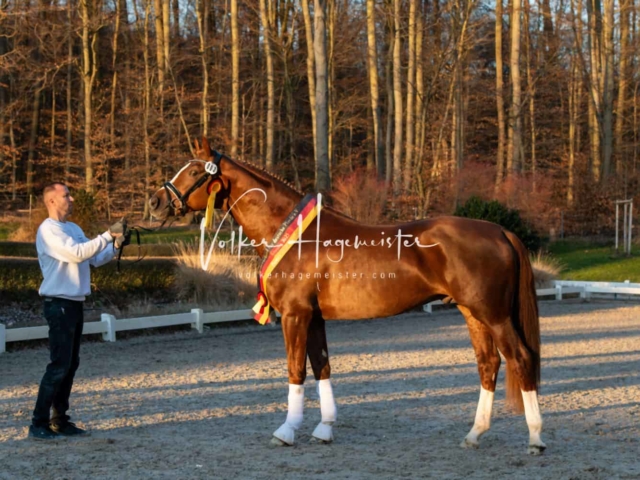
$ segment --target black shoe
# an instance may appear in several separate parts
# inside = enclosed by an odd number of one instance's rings
[[[35,440],[53,440],[61,438],[61,435],[52,430],[49,426],[38,426],[30,425],[29,430],[28,437]]]
[[[78,427],[72,422],[68,422],[61,424],[51,424],[51,430],[57,434],[61,436],[89,436],[90,434],[88,431]]]

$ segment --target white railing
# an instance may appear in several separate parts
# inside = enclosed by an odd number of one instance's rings
[[[190,324],[192,328],[202,334],[204,324],[229,322],[249,320],[253,319],[253,313],[250,309],[218,312],[205,312],[201,309],[193,309],[189,312],[169,315],[116,320],[114,315],[102,314],[100,322],[88,322],[84,324],[83,335],[92,334],[101,334],[104,341],[116,342],[116,333],[122,331]],[[631,296],[640,295],[640,283],[617,282],[554,281],[554,288],[538,289],[536,292],[538,297],[546,297],[553,296],[557,300],[562,300],[564,295],[579,293],[579,297],[587,301],[591,298],[592,294],[601,294],[614,295],[614,299],[619,295]],[[0,324],[0,353],[5,352],[7,342],[25,341],[48,338],[48,326],[28,327],[24,328],[6,329],[4,324]],[[444,303],[438,300],[423,306],[423,310],[428,313],[432,313],[432,307]]]
[[[536,290],[537,296],[542,297],[555,296],[555,300],[562,300],[564,295],[573,294],[578,294],[581,299],[587,301],[591,298],[592,294],[613,294],[615,299],[619,295],[640,295],[640,283],[620,282],[599,282],[577,281],[565,280],[567,281],[554,281],[554,287],[550,288]],[[442,301],[438,300],[430,303],[423,306],[423,310],[428,313],[432,313],[432,307],[438,305],[443,305]],[[455,302],[450,303],[455,304]]]
[[[202,333],[204,324],[251,320],[253,319],[253,313],[250,309],[218,312],[205,312],[201,309],[193,309],[188,313],[173,314],[168,315],[117,320],[112,314],[102,314],[100,322],[88,322],[84,324],[83,335],[92,334],[101,334],[104,341],[116,342],[116,332],[122,331],[190,324],[192,328]],[[49,326],[44,326],[8,329],[0,323],[0,354],[6,351],[6,343],[11,342],[32,340],[48,338]]]

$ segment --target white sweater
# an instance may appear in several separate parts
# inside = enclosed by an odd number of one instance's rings
[[[97,267],[105,264],[114,258],[114,251],[111,245],[113,239],[107,231],[92,240],[87,238],[79,226],[71,222],[61,222],[48,218],[40,226],[37,233],[36,245],[40,267],[44,278],[39,290],[40,296],[57,297],[78,301],[84,301],[86,296],[90,295],[90,265]]]

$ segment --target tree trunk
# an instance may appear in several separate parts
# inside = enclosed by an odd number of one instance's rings
[[[14,202],[17,197],[17,158],[16,151],[17,153],[14,131],[14,125],[13,118],[11,115],[9,122],[9,135],[11,150],[12,161],[11,178],[11,198]]]
[[[202,136],[207,137],[209,134],[209,118],[210,116],[208,99],[209,95],[209,77],[206,29],[208,6],[207,8],[208,0],[200,0],[196,8],[197,21],[200,44],[200,52],[203,76],[202,77],[203,83],[201,107],[201,114]]]
[[[151,96],[149,57],[150,42],[149,41],[149,18],[151,7],[151,0],[145,0],[144,42],[144,49],[143,53],[144,65],[144,98],[143,121],[143,134],[144,148],[145,168],[144,208],[143,219],[149,218],[149,207],[150,175],[151,171],[150,164],[150,152],[149,123]],[[158,30],[156,30],[156,37],[158,37]]]
[[[263,34],[263,45],[265,57],[267,78],[267,109],[266,132],[266,149],[265,156],[267,170],[273,171],[274,167],[274,133],[275,104],[274,73],[273,60],[271,50],[271,28],[269,18],[269,14],[266,4],[266,0],[260,0],[260,12]]]
[[[422,57],[423,51],[424,27],[422,1],[419,1],[417,6],[416,19],[416,93],[415,112],[416,138],[414,154],[414,164],[418,167],[413,170],[418,173],[414,176],[418,180],[419,172],[421,172],[421,166],[423,159],[424,143],[425,139],[424,122],[424,108],[426,104],[424,100],[425,91],[424,84],[424,66]],[[420,216],[424,215],[423,211]]]
[[[566,194],[567,204],[570,208],[574,202],[574,192],[575,184],[574,173],[576,153],[576,142],[578,117],[577,114],[579,107],[577,102],[578,96],[577,92],[578,84],[577,80],[580,75],[575,54],[571,59],[571,69],[569,85],[569,151],[567,171],[568,171],[567,191]]]
[[[180,38],[180,11],[179,0],[172,0],[173,22],[173,35],[175,39]]]
[[[301,4],[305,27],[305,31],[307,51],[307,76],[309,95],[309,99],[311,115],[314,157],[314,165],[317,165],[317,142],[316,109],[315,63],[314,42],[308,0],[301,0]]]
[[[65,156],[64,179],[65,183],[69,181],[72,150],[72,131],[73,127],[72,118],[72,82],[73,60],[73,43],[75,35],[71,34],[71,29],[74,7],[73,2],[69,0],[67,4],[67,18],[70,31],[68,36],[67,55],[68,66],[67,64],[66,87],[66,149]]]
[[[80,0],[82,25],[82,41],[83,63],[82,61],[83,72],[82,76],[84,91],[84,141],[85,179],[86,191],[93,192],[93,179],[94,173],[91,150],[91,142],[92,102],[92,89],[96,66],[91,64],[92,52],[92,43],[96,40],[90,29],[90,18],[88,0]]]
[[[336,120],[336,108],[337,98],[335,86],[336,73],[335,49],[335,30],[337,10],[336,0],[328,0],[328,5],[329,21],[327,25],[328,39],[328,101],[329,123],[329,146],[328,150],[329,172],[330,181],[331,183],[332,167],[335,147],[334,142],[337,135]],[[351,145],[351,141],[347,141],[347,145]],[[350,129],[350,134],[353,132]]]
[[[590,63],[590,84],[589,88],[590,92],[589,113],[589,133],[591,152],[591,168],[592,176],[595,181],[600,181],[601,175],[601,142],[602,120],[602,94],[604,87],[604,80],[602,60],[602,18],[600,0],[586,0],[589,23],[589,28],[588,43]]]
[[[164,54],[164,68],[165,72],[169,71],[170,67],[170,54],[171,30],[170,19],[171,11],[170,0],[162,0],[162,27]]]
[[[317,150],[316,177],[316,190],[327,193],[331,188],[329,156],[328,105],[328,67],[326,51],[326,24],[325,20],[326,14],[327,0],[314,0],[314,49],[316,65],[316,126]]]
[[[413,176],[414,130],[414,117],[415,83],[416,61],[415,57],[416,33],[415,19],[416,15],[416,0],[409,0],[409,16],[408,21],[409,25],[408,38],[408,46],[407,85],[406,122],[405,155],[404,178],[404,190],[407,194],[410,189]]]
[[[402,186],[402,150],[403,128],[403,102],[402,98],[401,57],[401,0],[394,0],[394,38],[393,61],[393,79],[394,101],[395,134],[393,160],[393,192],[395,198],[400,194]]]
[[[505,127],[504,86],[504,82],[503,75],[504,71],[503,62],[502,38],[503,28],[503,0],[497,0],[496,4],[495,43],[496,77],[496,95],[497,117],[498,140],[497,161],[496,191],[502,183],[504,177],[504,173]]]
[[[118,39],[120,31],[121,11],[121,0],[116,0],[115,3],[116,9],[112,45],[112,66],[113,72],[111,89],[110,110],[110,114],[109,118],[110,122],[110,145],[112,150],[115,150],[115,128],[116,92],[118,84],[118,46],[119,44]]]
[[[520,59],[521,19],[521,0],[512,0],[510,42],[511,40],[510,63],[510,67],[512,87],[512,99],[509,122],[509,138],[507,156],[507,175],[521,170],[523,158],[522,157],[522,117],[521,94]]]
[[[238,22],[238,0],[231,0],[230,12],[231,18],[232,68],[232,78],[231,82],[232,86],[231,111],[231,157],[237,158],[239,134],[240,100],[239,87],[240,82],[239,75],[239,58],[240,52]]]
[[[536,191],[537,160],[536,155],[536,147],[537,135],[535,113],[535,97],[536,91],[533,77],[532,68],[533,57],[531,51],[531,29],[534,28],[530,23],[530,9],[528,0],[526,0],[524,12],[525,16],[525,38],[527,87],[529,110],[530,144],[530,155],[532,182],[533,191]]]
[[[604,67],[603,112],[602,133],[603,147],[602,151],[603,161],[603,178],[609,177],[611,169],[611,160],[613,152],[613,117],[614,95],[614,42],[613,38],[614,24],[613,0],[604,0],[604,25],[603,32],[604,40],[603,61]]]
[[[367,12],[367,53],[371,107],[372,111],[373,131],[373,139],[374,143],[373,147],[374,157],[378,178],[384,178],[385,167],[382,144],[380,121],[380,114],[378,76],[378,62],[376,41],[375,20],[375,5],[374,0],[367,0],[366,4]]]
[[[388,45],[385,66],[385,80],[387,96],[387,116],[385,142],[385,185],[388,192],[391,186],[392,188],[394,170],[393,168],[392,139],[394,120],[392,113],[395,108],[394,101],[393,78],[393,54],[395,42],[394,24],[392,16],[389,16],[387,23],[387,41]]]
[[[630,0],[620,0],[620,49],[619,78],[618,95],[616,109],[615,140],[615,150],[616,172],[620,176],[626,169],[626,158],[624,140],[624,124],[626,105],[626,100],[629,76],[628,73],[628,65],[633,62],[629,52],[629,26]]]
[[[159,84],[158,89],[161,96],[164,90],[165,69],[166,63],[164,57],[165,48],[164,43],[164,34],[162,18],[162,0],[154,0],[155,27],[156,47],[158,82]],[[80,0],[85,1],[87,0]]]

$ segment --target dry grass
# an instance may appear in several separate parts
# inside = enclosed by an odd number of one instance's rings
[[[178,297],[184,301],[192,303],[204,308],[211,306],[220,309],[248,308],[254,305],[257,292],[257,280],[258,258],[254,257],[233,255],[227,252],[215,249],[206,270],[202,270],[197,243],[178,242],[174,247],[177,265],[175,284]],[[207,252],[205,249],[205,260]]]
[[[37,231],[41,223],[48,217],[48,211],[44,208],[37,208],[32,211],[31,220],[27,219],[21,219],[21,224],[16,230],[9,234],[8,238],[10,241],[23,242],[35,242]]]
[[[539,252],[531,257],[532,266],[536,287],[537,289],[554,287],[552,281],[557,279],[564,268],[564,266],[562,262],[556,258],[541,252]]]

